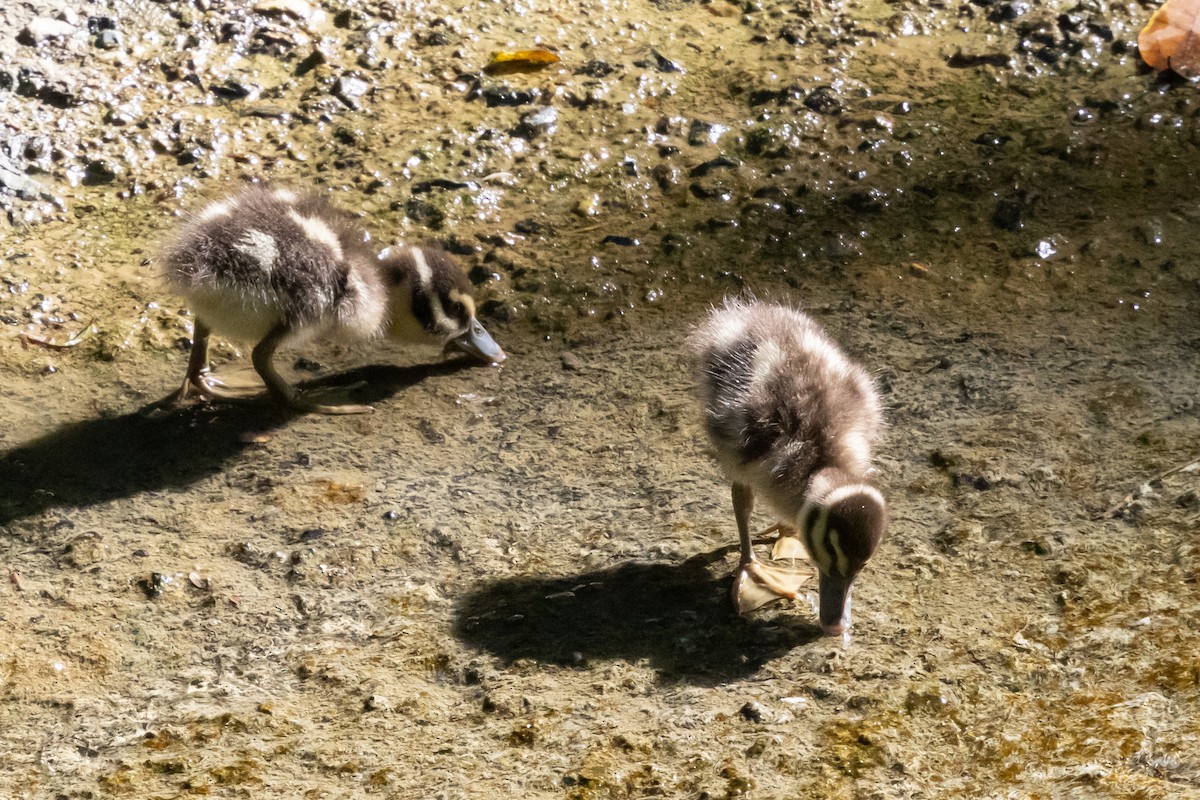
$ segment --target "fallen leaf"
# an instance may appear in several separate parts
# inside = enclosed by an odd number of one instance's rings
[[[1144,61],[1153,68],[1160,70],[1170,69],[1188,79],[1200,79],[1200,0],[1167,0],[1152,16],[1138,36],[1139,51]]]
[[[530,72],[537,71],[560,61],[559,56],[548,50],[535,49],[516,51],[497,51],[493,53],[490,62],[485,68],[485,72],[494,75],[500,75],[518,72]]]

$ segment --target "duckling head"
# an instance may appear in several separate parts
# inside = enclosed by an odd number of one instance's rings
[[[840,635],[849,628],[851,621],[850,595],[853,582],[873,554],[884,537],[887,519],[886,504],[881,493],[871,485],[858,483],[840,483],[816,499],[811,495],[801,522],[802,539],[819,572],[819,621],[822,631],[830,635]]]
[[[448,253],[435,247],[421,246],[389,249],[380,254],[380,267],[389,288],[389,318],[386,332],[390,337],[406,342],[444,345],[447,350],[458,349],[485,363],[501,363],[507,355],[477,320],[471,284],[458,265]]]

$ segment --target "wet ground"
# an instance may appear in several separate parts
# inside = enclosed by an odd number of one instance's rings
[[[0,438],[0,797],[509,797],[590,798],[1195,797],[1200,791],[1200,418],[1200,279],[1193,234],[1200,219],[1200,95],[1138,67],[1134,40],[1151,4],[982,2],[430,4],[378,2],[111,2],[64,14],[33,1],[0,10],[0,369],[4,378]],[[268,407],[151,408],[182,380],[191,321],[143,263],[180,214],[254,176],[326,188],[382,241],[435,239],[457,252],[477,286],[485,323],[511,355],[503,368],[480,369],[392,346],[311,345],[295,356],[293,375],[311,383],[351,384],[378,412],[361,417],[290,416]],[[893,512],[891,535],[860,579],[851,640],[820,638],[807,602],[735,617],[727,599],[737,543],[727,488],[702,443],[681,341],[710,304],[742,290],[801,304],[879,378],[890,426],[877,460]],[[484,74],[493,49],[556,49],[562,61],[537,73]],[[251,381],[245,350],[217,346],[218,372]]]

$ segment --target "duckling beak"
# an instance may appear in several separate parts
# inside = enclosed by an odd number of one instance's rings
[[[506,360],[506,355],[502,349],[478,321],[472,317],[465,332],[451,340],[452,344],[472,356],[484,362],[497,364]]]
[[[819,577],[819,622],[821,631],[827,635],[836,636],[843,634],[851,625],[851,600],[850,595],[853,579],[829,575],[822,572]]]

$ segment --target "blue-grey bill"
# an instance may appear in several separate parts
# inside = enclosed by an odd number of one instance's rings
[[[472,317],[467,329],[464,333],[452,340],[453,344],[463,351],[482,361],[490,363],[499,363],[505,360],[506,355],[502,349],[478,321]]]

